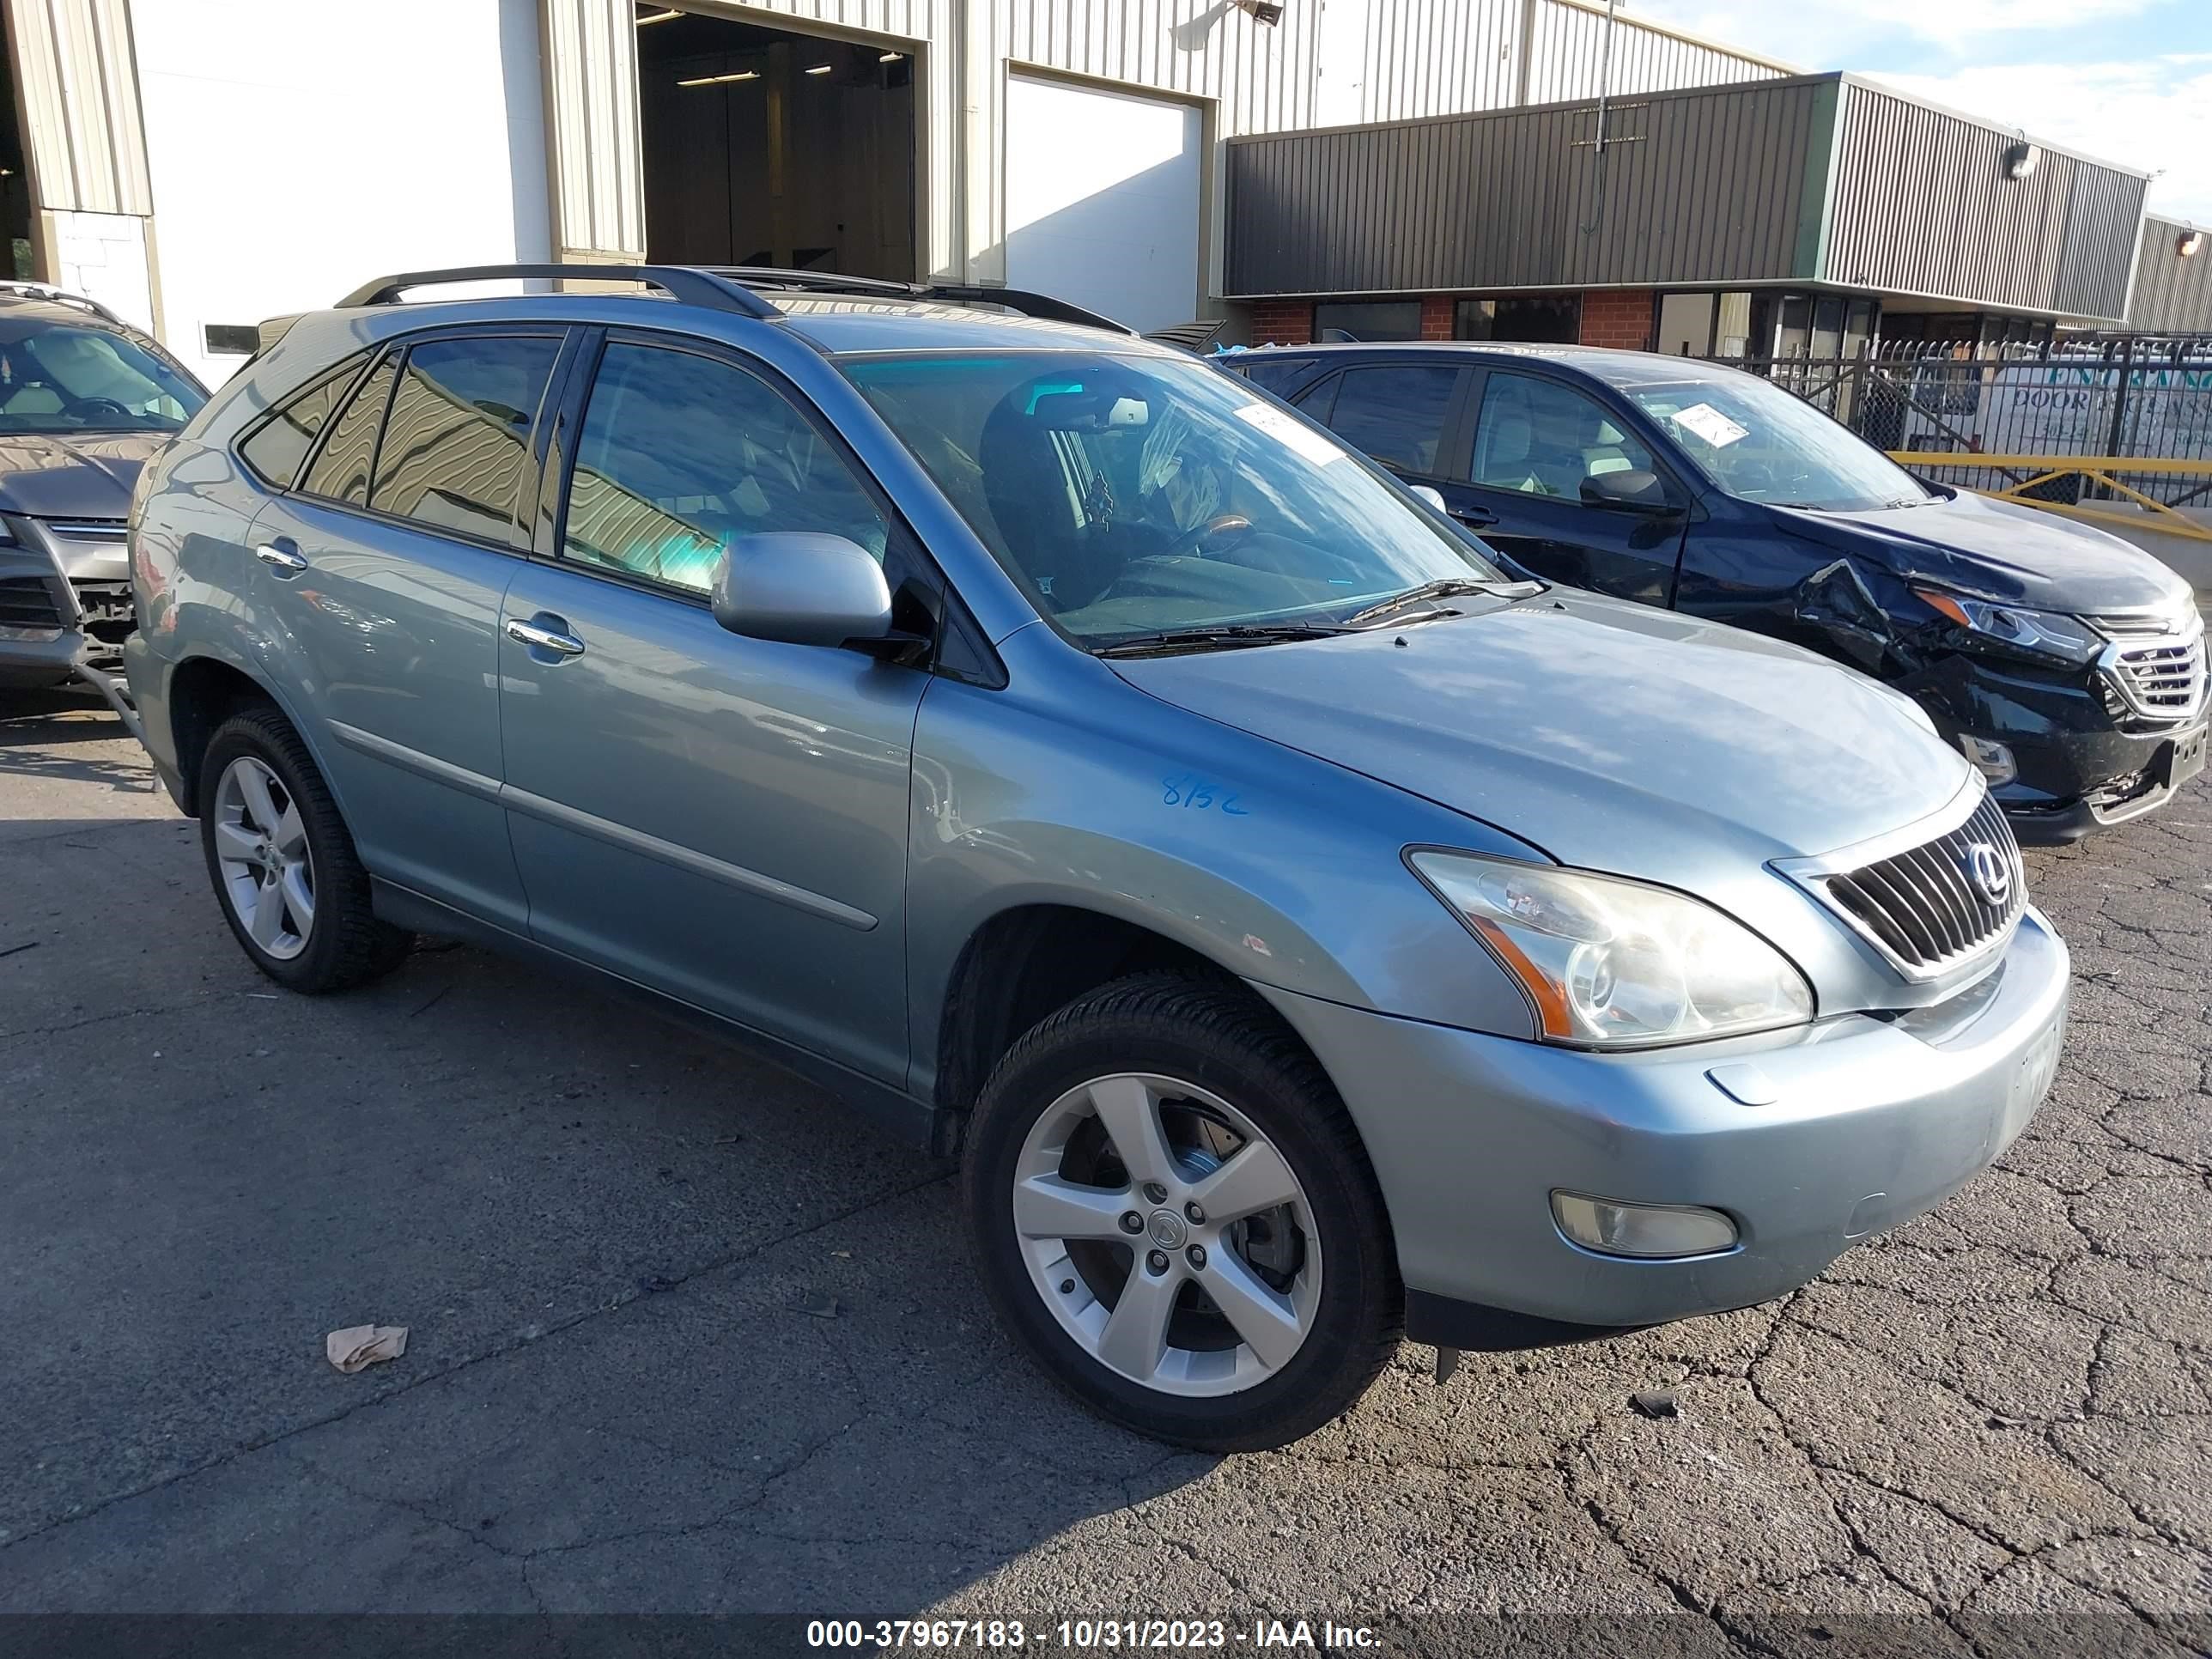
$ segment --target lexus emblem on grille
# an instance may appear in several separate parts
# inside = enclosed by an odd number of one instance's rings
[[[1986,842],[1975,842],[1966,851],[1965,861],[1967,872],[1983,896],[1994,906],[2002,907],[2008,896],[2012,878],[2007,861],[1996,848]]]

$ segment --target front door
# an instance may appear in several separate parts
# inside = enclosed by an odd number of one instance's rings
[[[844,649],[744,639],[719,627],[707,603],[719,560],[734,538],[777,529],[836,532],[883,556],[895,591],[911,554],[840,442],[790,393],[732,356],[646,335],[607,339],[584,395],[568,398],[549,468],[568,457],[568,484],[535,561],[519,571],[507,592],[499,655],[507,817],[536,939],[568,954],[892,1082],[907,1071],[903,909],[911,735],[927,675]]]
[[[564,338],[560,330],[453,334],[390,349],[332,419],[296,489],[271,501],[253,523],[255,604],[267,607],[295,660],[289,679],[313,702],[329,739],[323,756],[365,864],[380,877],[517,930],[524,925],[524,902],[497,797],[501,770],[495,634],[506,584],[520,567],[517,500],[534,472],[528,459],[532,426]],[[309,414],[323,424],[318,398],[345,389],[313,388],[262,431],[283,437]]]
[[[1588,393],[1549,377],[1493,370],[1486,374],[1479,398],[1469,469],[1464,477],[1438,483],[1449,511],[1514,564],[1542,579],[1662,607],[1670,605],[1688,515],[1689,496],[1659,465],[1648,448]],[[1679,509],[1654,511],[1646,504],[1601,504],[1592,480],[1619,472],[1652,477]]]

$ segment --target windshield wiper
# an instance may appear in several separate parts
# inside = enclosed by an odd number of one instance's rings
[[[1486,595],[1518,600],[1544,592],[1544,584],[1537,581],[1483,580],[1462,578],[1449,578],[1433,580],[1368,606],[1345,618],[1345,626],[1351,627],[1378,620],[1407,607],[1428,601],[1463,595]]]
[[[1127,657],[1185,650],[1222,649],[1334,636],[1349,630],[1342,627],[1325,624],[1292,624],[1273,625],[1234,624],[1195,626],[1121,638],[1095,648],[1094,654],[1102,657]]]

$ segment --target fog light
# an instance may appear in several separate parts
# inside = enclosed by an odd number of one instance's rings
[[[1983,775],[1988,786],[1994,788],[2014,781],[2017,775],[2016,763],[2008,745],[1963,733],[1958,738],[1959,745],[1966,758]]]
[[[49,643],[59,640],[63,630],[58,628],[33,627],[0,624],[0,640],[14,642]]]
[[[1732,1248],[1737,1243],[1738,1231],[1730,1218],[1717,1211],[1694,1206],[1639,1205],[1557,1190],[1551,1194],[1551,1205],[1559,1227],[1568,1238],[1586,1249],[1611,1255],[1643,1258],[1675,1258],[1711,1254]]]

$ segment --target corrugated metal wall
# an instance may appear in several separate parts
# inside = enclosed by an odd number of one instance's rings
[[[2195,228],[2188,223],[2148,216],[2142,222],[2126,321],[2131,327],[2158,331],[2190,331],[2212,330],[2212,235],[2206,236],[2197,252],[2185,258],[2179,254],[2178,243]]]
[[[611,261],[642,258],[646,246],[634,7],[603,0],[541,0],[540,20],[553,204],[553,238],[556,259]]]
[[[24,145],[32,172],[35,206],[49,210],[150,216],[153,210],[126,0],[5,0],[9,46],[25,120]]]
[[[1625,11],[1618,15],[1609,70],[1605,65],[1607,15],[1604,7],[1574,0],[1541,0],[1538,6],[1528,101],[1532,104],[1597,96],[1602,84],[1616,95],[1784,77],[1792,72],[1767,60],[1688,39],[1644,24]]]
[[[1846,79],[1830,234],[1822,275],[1831,283],[1878,290],[1925,294],[1971,303],[2059,311],[2086,317],[2118,319],[2122,313],[2145,180],[2050,150],[2033,174],[2019,181],[2007,177],[2002,160],[2017,135]]]
[[[1654,95],[1614,109],[1602,168],[1595,154],[1595,107],[1576,103],[1407,124],[1249,138],[1230,146],[1226,292],[1229,295],[1552,287],[1791,277],[1808,197],[1806,161],[1828,82],[1802,80]]]
[[[1516,102],[1523,0],[1463,0],[1455,6],[1431,0],[1369,0],[1363,44],[1358,121],[1373,122],[1504,107]]]

